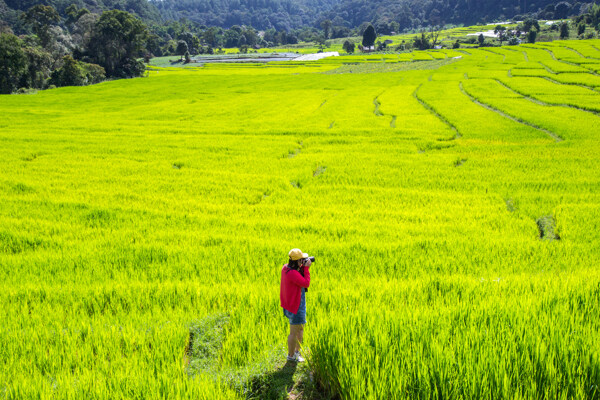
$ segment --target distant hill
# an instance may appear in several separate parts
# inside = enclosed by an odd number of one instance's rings
[[[342,20],[350,26],[359,26],[363,21],[368,21],[379,27],[378,31],[389,30],[390,23],[397,22],[400,30],[422,26],[453,24],[475,25],[474,24],[505,20],[513,18],[525,18],[527,15],[542,19],[566,18],[573,15],[578,15],[588,7],[590,3],[542,0],[533,1],[529,0],[374,0],[370,1],[358,0],[340,0],[338,4],[330,11],[320,17],[337,18]]]
[[[339,4],[340,0],[148,0],[158,8],[165,18],[177,20],[182,17],[207,26],[213,26],[230,27],[234,25],[249,25],[259,29],[289,30],[314,25],[318,22],[318,16],[331,10]]]
[[[444,24],[467,25],[509,19],[514,17],[523,18],[527,15],[543,19],[553,19],[564,18],[585,12],[590,3],[543,0],[481,0],[73,0],[0,0],[0,18],[15,23],[15,10],[24,11],[36,4],[51,4],[62,14],[71,3],[94,12],[111,9],[120,9],[134,13],[146,21],[162,21],[186,19],[201,25],[229,28],[234,25],[247,25],[261,30],[272,29],[288,31],[305,27],[319,27],[323,20],[331,20],[333,26],[355,28],[366,22],[374,23],[379,34]]]
[[[157,8],[146,0],[0,0],[0,13],[2,10],[2,3],[12,10],[19,11],[26,11],[31,7],[38,4],[51,5],[56,8],[61,15],[65,15],[65,9],[72,4],[76,4],[79,8],[84,7],[93,12],[100,12],[105,10],[118,9],[131,12],[137,15],[141,18],[147,21],[160,21],[162,18]]]
[[[165,18],[176,20],[183,17],[200,24],[211,26],[231,27],[233,25],[250,25],[258,29],[267,29],[288,30],[308,26],[319,27],[321,20],[330,19],[334,25],[355,28],[366,22],[370,22],[377,26],[382,34],[394,30],[414,29],[419,27],[443,24],[463,24],[467,25],[508,19],[518,16],[525,17],[526,14],[545,19],[564,18],[578,14],[587,7],[588,3],[545,0],[457,0],[270,0],[149,0]]]

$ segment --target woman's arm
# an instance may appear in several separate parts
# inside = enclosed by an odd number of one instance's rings
[[[304,270],[304,277],[296,270],[290,270],[288,273],[288,279],[292,282],[298,286],[305,288],[308,288],[310,284],[310,278],[309,267],[305,267]]]

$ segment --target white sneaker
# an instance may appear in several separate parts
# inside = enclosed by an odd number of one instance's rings
[[[287,360],[290,361],[299,362],[303,362],[306,360],[299,354],[301,353],[297,352],[292,356],[287,356]]]

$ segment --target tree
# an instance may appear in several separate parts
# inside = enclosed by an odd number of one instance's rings
[[[240,36],[241,35],[239,31],[232,28],[233,29],[229,29],[224,32],[224,47],[229,48],[237,47]]]
[[[159,57],[163,55],[162,48],[163,43],[163,39],[159,36],[155,34],[150,34],[146,41],[146,47],[145,45],[147,51],[144,56],[145,57],[151,58],[155,56]]]
[[[320,25],[323,30],[323,34],[326,40],[327,39],[330,37],[332,25],[332,21],[328,19],[326,19],[322,21]]]
[[[99,83],[105,80],[106,76],[104,68],[96,64],[93,64],[80,62],[79,64],[84,71],[86,79],[86,84],[94,84]]]
[[[53,85],[58,86],[80,86],[84,85],[85,81],[85,73],[80,67],[77,61],[73,59],[70,55],[63,56],[63,65],[59,68],[52,72],[51,80],[50,81]]]
[[[59,26],[50,26],[47,32],[50,39],[46,49],[51,53],[54,60],[57,61],[61,60],[65,55],[72,53],[75,46],[72,41],[72,37]]]
[[[374,45],[376,38],[376,33],[374,28],[370,23],[366,28],[363,34],[362,45],[368,49],[369,49]]]
[[[361,35],[362,36],[368,27],[368,26],[372,24],[369,22],[364,22],[360,24],[357,30],[359,35]]]
[[[501,46],[502,44],[502,42],[507,39],[506,32],[506,27],[505,27],[501,25],[497,25],[494,30],[494,34],[496,34],[500,43]]]
[[[193,36],[191,39],[191,43],[192,44],[188,43],[189,48],[193,49],[192,50],[191,52],[194,54],[196,54],[201,44],[200,40],[197,36]]]
[[[435,47],[438,43],[438,39],[441,33],[441,27],[433,27],[433,25],[430,29],[430,38],[432,43],[431,44],[431,48]]]
[[[425,32],[421,32],[421,35],[415,37],[413,47],[419,50],[426,50],[431,48],[431,45],[427,36]]]
[[[529,31],[527,34],[527,39],[529,43],[535,43],[537,36],[538,31],[534,28],[530,30]]]
[[[586,21],[598,31],[599,29],[600,31],[600,5],[596,4],[592,4],[588,10],[588,12],[586,16]]]
[[[51,73],[50,83],[56,86],[80,86],[102,82],[105,78],[105,71],[101,66],[94,64],[90,64],[74,60],[69,54],[62,58],[62,66]]]
[[[478,37],[478,42],[480,47],[482,47],[484,44],[485,38],[483,34],[481,32]]]
[[[321,53],[327,46],[328,48],[327,42],[324,36],[320,35],[318,35],[314,37],[315,44],[319,49]]]
[[[297,44],[298,42],[298,37],[295,35],[288,35],[286,36],[287,42],[287,44]]]
[[[565,1],[564,1],[557,3],[554,9],[554,18],[557,19],[562,19],[567,18],[568,14],[571,9],[571,4]]]
[[[440,11],[436,8],[435,8],[431,10],[429,14],[429,21],[432,26],[439,25],[442,23],[441,19],[441,15]]]
[[[73,26],[72,30],[72,34],[73,44],[82,52],[87,49],[94,30],[94,28],[99,18],[98,14],[89,13],[82,16],[77,20]]]
[[[584,22],[582,22],[577,25],[577,31],[578,35],[583,35],[585,33],[586,25]]]
[[[88,52],[92,61],[106,69],[107,76],[116,77],[132,77],[142,75],[145,69],[143,62],[137,60],[141,55],[147,36],[147,29],[143,22],[127,12],[118,10],[104,11],[96,24],[89,42]]]
[[[16,86],[22,74],[25,73],[27,66],[27,59],[21,47],[21,41],[15,36],[11,34],[0,34],[0,94],[10,94],[17,88]]]
[[[247,39],[245,35],[243,34],[242,33],[239,37],[238,42],[237,44],[240,49],[245,46],[247,49]]]
[[[514,46],[520,44],[521,42],[521,41],[517,36],[511,35],[508,40],[508,45]]]
[[[25,22],[30,25],[40,40],[43,47],[47,47],[50,41],[50,36],[48,32],[50,27],[60,21],[60,16],[54,7],[39,4],[30,8],[22,17]]]
[[[66,19],[66,23],[67,25],[71,25],[78,21],[82,16],[89,13],[89,12],[90,11],[85,8],[78,9],[77,5],[73,4],[72,4],[65,9]]]
[[[346,53],[350,54],[354,53],[355,49],[355,43],[349,40],[345,40],[343,44],[343,48]]]
[[[180,40],[177,42],[176,55],[178,55],[181,57],[180,60],[183,60],[183,56],[184,56],[187,51],[188,53],[188,47],[187,43],[183,40]]]
[[[522,24],[523,30],[527,32],[528,32],[533,28],[534,28],[538,31],[540,31],[540,26],[538,20],[531,18],[527,18]]]
[[[560,26],[560,38],[563,39],[567,39],[569,36],[569,27],[568,22],[562,22]]]
[[[51,69],[54,61],[51,54],[38,46],[35,47],[24,47],[23,50],[27,60],[27,70],[22,76],[19,85],[21,87],[44,89],[51,74]]]
[[[252,28],[248,28],[243,33],[246,39],[246,44],[249,46],[253,46],[257,44],[259,42],[260,38],[257,31],[256,30]]]
[[[249,47],[247,43],[247,39],[245,35],[243,34],[241,34],[239,38],[238,43],[239,52],[242,53],[247,53]]]
[[[211,27],[207,29],[206,29],[202,35],[202,40],[208,45],[212,47],[216,47],[219,43],[222,36],[222,35],[219,34],[220,28],[215,27]]]
[[[178,39],[181,40],[185,41],[187,45],[190,52],[194,52],[195,48],[193,43],[195,37],[191,32],[187,31],[179,35]]]

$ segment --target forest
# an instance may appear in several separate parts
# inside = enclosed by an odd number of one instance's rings
[[[323,20],[331,20],[334,26],[356,28],[366,21],[375,25],[378,31],[385,34],[434,25],[459,24],[470,25],[514,18],[523,19],[530,17],[541,19],[559,19],[585,12],[590,3],[541,0],[535,2],[524,0],[400,0],[375,0],[371,1],[357,0],[294,1],[287,0],[150,0],[160,11],[161,15],[173,19],[184,17],[198,23],[212,26],[229,27],[236,25],[250,25],[257,29],[291,30],[307,26],[319,26]]]
[[[228,28],[235,26],[250,26],[258,30],[290,31],[308,27],[319,28],[323,21],[330,20],[335,31],[341,32],[358,27],[365,22],[370,22],[383,34],[440,25],[469,25],[511,19],[560,19],[585,13],[592,2],[575,2],[544,0],[533,1],[521,0],[476,0],[375,0],[367,2],[360,0],[142,0],[0,0],[0,19],[18,31],[23,25],[17,16],[36,4],[51,5],[62,15],[71,4],[95,13],[113,9],[127,11],[138,16],[147,23],[163,24],[169,21],[187,20],[200,26]]]

